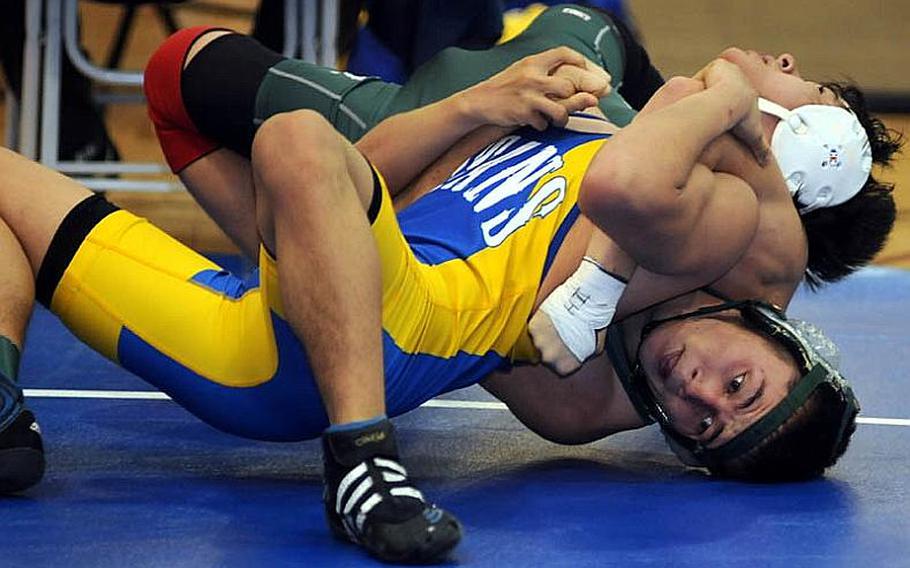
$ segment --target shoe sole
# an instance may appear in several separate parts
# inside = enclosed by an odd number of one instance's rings
[[[440,524],[432,534],[421,546],[414,548],[403,554],[391,552],[381,547],[358,541],[353,539],[333,515],[325,514],[332,536],[341,541],[361,547],[374,556],[385,562],[405,564],[430,564],[444,561],[449,554],[461,541],[463,530],[460,522],[453,518],[446,524]]]
[[[404,554],[391,554],[384,550],[374,550],[375,555],[385,562],[407,564],[432,564],[439,563],[447,559],[452,550],[460,543],[462,536],[462,525],[453,519],[449,524],[437,526],[435,530],[420,547],[413,549]]]

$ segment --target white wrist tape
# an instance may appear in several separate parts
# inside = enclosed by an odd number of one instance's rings
[[[551,292],[540,306],[540,310],[549,316],[561,340],[579,362],[583,362],[596,352],[596,332],[607,327],[614,316],[619,300],[627,285],[607,272],[593,259],[584,256],[579,267],[566,281]]]

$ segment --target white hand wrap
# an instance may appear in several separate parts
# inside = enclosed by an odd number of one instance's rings
[[[540,306],[540,310],[549,316],[560,338],[569,350],[581,363],[596,353],[596,332],[607,327],[614,316],[619,300],[627,285],[607,272],[593,259],[584,256],[579,267],[566,281],[551,292]]]

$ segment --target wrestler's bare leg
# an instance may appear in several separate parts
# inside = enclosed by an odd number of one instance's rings
[[[179,173],[180,179],[200,205],[248,259],[256,261],[260,240],[255,219],[255,201],[253,193],[252,173],[249,160],[226,148],[221,148],[192,163]]]
[[[26,326],[28,322],[34,297],[34,290],[32,272],[21,246],[7,225],[0,219],[0,261],[4,269],[0,272],[0,353],[0,495],[22,491],[38,483],[43,476],[45,465],[42,440],[33,413],[26,408],[22,389],[17,380],[20,354],[22,350]]]
[[[76,204],[90,196],[91,192],[72,180],[4,148],[0,148],[0,170],[4,175],[0,179],[0,264],[3,268],[0,273],[0,335],[10,339],[18,348],[22,347],[35,295],[34,281],[52,239],[63,219]]]
[[[221,148],[196,160],[180,172],[180,177],[201,205],[241,248],[247,256],[255,258],[260,240],[277,256],[284,308],[289,321],[306,347],[332,423],[369,419],[384,413],[384,402],[381,348],[381,292],[378,256],[366,214],[373,193],[372,174],[365,160],[316,113],[297,112],[275,117],[262,125],[253,145],[253,165],[232,151]],[[189,47],[182,69],[212,41],[231,32],[217,30],[201,34]]]
[[[40,431],[31,412],[26,408],[21,388],[17,382],[18,364],[35,295],[35,277],[60,222],[73,206],[90,194],[87,190],[64,178],[5,149],[0,148],[0,236],[0,364],[0,494],[18,492],[38,483],[43,475],[45,464]]]
[[[196,200],[238,247],[244,255],[253,260],[257,257],[260,238],[256,229],[255,210],[255,198],[253,192],[252,174],[249,160],[226,148],[221,148],[193,162],[179,173],[181,180]],[[214,39],[232,32],[217,30],[202,34],[193,44],[187,54],[184,64],[184,69],[199,52]]]
[[[252,159],[259,231],[267,248],[277,255],[279,278],[287,318],[304,342],[332,424],[370,419],[384,413],[381,332],[381,268],[367,213],[373,194],[373,177],[367,161],[316,112],[297,111],[273,116],[262,125],[254,141]]]
[[[90,196],[91,192],[74,181],[64,176],[4,148],[0,148],[0,170],[3,174],[0,184],[0,216],[16,237],[34,274],[38,271],[53,237],[62,220],[76,204]]]
[[[0,329],[0,336],[7,338],[20,350],[23,346],[27,324],[29,319],[34,298],[34,277],[27,258],[19,242],[8,226],[0,218],[0,261],[4,269],[0,272]]]
[[[258,226],[265,246],[276,255],[284,314],[305,346],[311,367],[332,425],[324,435],[327,519],[334,532],[354,540],[382,559],[398,562],[425,562],[441,558],[460,540],[461,528],[456,518],[426,502],[399,464],[393,432],[385,414],[382,338],[382,275],[378,249],[368,217],[376,190],[372,172],[366,160],[319,114],[306,110],[274,115],[260,127],[253,143],[252,162]]]

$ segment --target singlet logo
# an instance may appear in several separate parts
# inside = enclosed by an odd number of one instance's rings
[[[483,219],[480,226],[485,243],[492,247],[502,244],[509,236],[535,218],[542,218],[552,213],[565,198],[566,190],[566,179],[561,176],[550,179],[534,192],[537,183],[546,175],[560,169],[564,163],[555,146],[527,140],[513,134],[495,142],[464,162],[438,189],[459,193]]]

